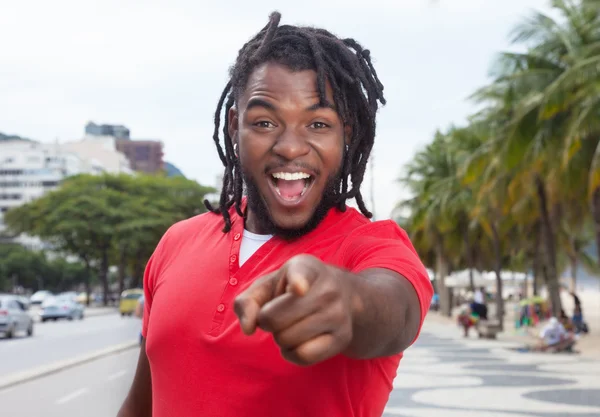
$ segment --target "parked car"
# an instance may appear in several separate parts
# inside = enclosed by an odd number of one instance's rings
[[[31,306],[31,302],[29,297],[20,295],[15,296],[17,297],[18,301],[22,304],[25,309],[25,310],[29,310],[30,306]]]
[[[144,293],[142,289],[130,289],[122,292],[120,299],[119,306],[119,310],[122,317],[126,315],[131,316],[134,312],[140,298]]]
[[[49,320],[57,320],[63,318],[70,320],[77,319],[84,319],[84,306],[80,304],[76,301],[76,294],[66,293],[45,300],[41,307],[39,315],[42,322]]]
[[[0,332],[7,338],[12,338],[17,332],[21,331],[25,332],[29,336],[33,335],[33,318],[28,314],[24,305],[17,296],[0,294]]]
[[[40,305],[44,302],[46,298],[52,297],[53,295],[50,291],[42,290],[40,290],[33,294],[30,298],[31,305]]]

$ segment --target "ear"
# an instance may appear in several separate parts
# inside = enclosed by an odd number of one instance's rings
[[[238,115],[238,110],[234,107],[230,107],[228,114],[228,133],[232,140],[232,144],[235,146],[239,146],[238,141],[239,120]]]

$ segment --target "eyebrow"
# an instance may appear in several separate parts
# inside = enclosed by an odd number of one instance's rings
[[[256,107],[261,107],[273,111],[277,111],[277,107],[273,104],[263,99],[257,98],[253,98],[248,101],[246,107],[246,111]],[[316,103],[310,106],[305,109],[307,111],[315,111],[322,108],[328,108],[334,111],[337,111],[334,105],[326,101],[324,106],[319,103]]]

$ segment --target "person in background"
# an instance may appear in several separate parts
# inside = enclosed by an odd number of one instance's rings
[[[589,331],[588,325],[584,320],[581,308],[581,306],[576,304],[574,310],[573,316],[571,321],[574,327],[575,334],[580,334],[582,333],[587,334]]]
[[[430,309],[437,312],[438,311],[440,306],[439,303],[439,294],[435,293],[434,292],[432,299]]]
[[[470,307],[473,312],[477,315],[479,319],[483,320],[487,320],[488,312],[486,301],[486,295],[485,297],[486,292],[484,287],[480,287],[475,291],[472,302]]]
[[[550,351],[555,353],[567,351],[571,351],[576,342],[574,335],[568,332],[561,323],[559,319],[555,317],[551,317],[547,324],[542,329],[540,333],[540,343],[537,350],[544,351]]]
[[[470,307],[466,307],[466,308],[462,310],[457,319],[459,326],[463,328],[465,338],[469,337],[469,330],[473,327],[478,323],[479,319],[478,315],[472,311]]]

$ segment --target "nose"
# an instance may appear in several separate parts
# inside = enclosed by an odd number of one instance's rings
[[[305,137],[292,129],[286,128],[278,137],[272,149],[275,154],[288,161],[292,161],[307,154],[310,150],[310,147]]]

